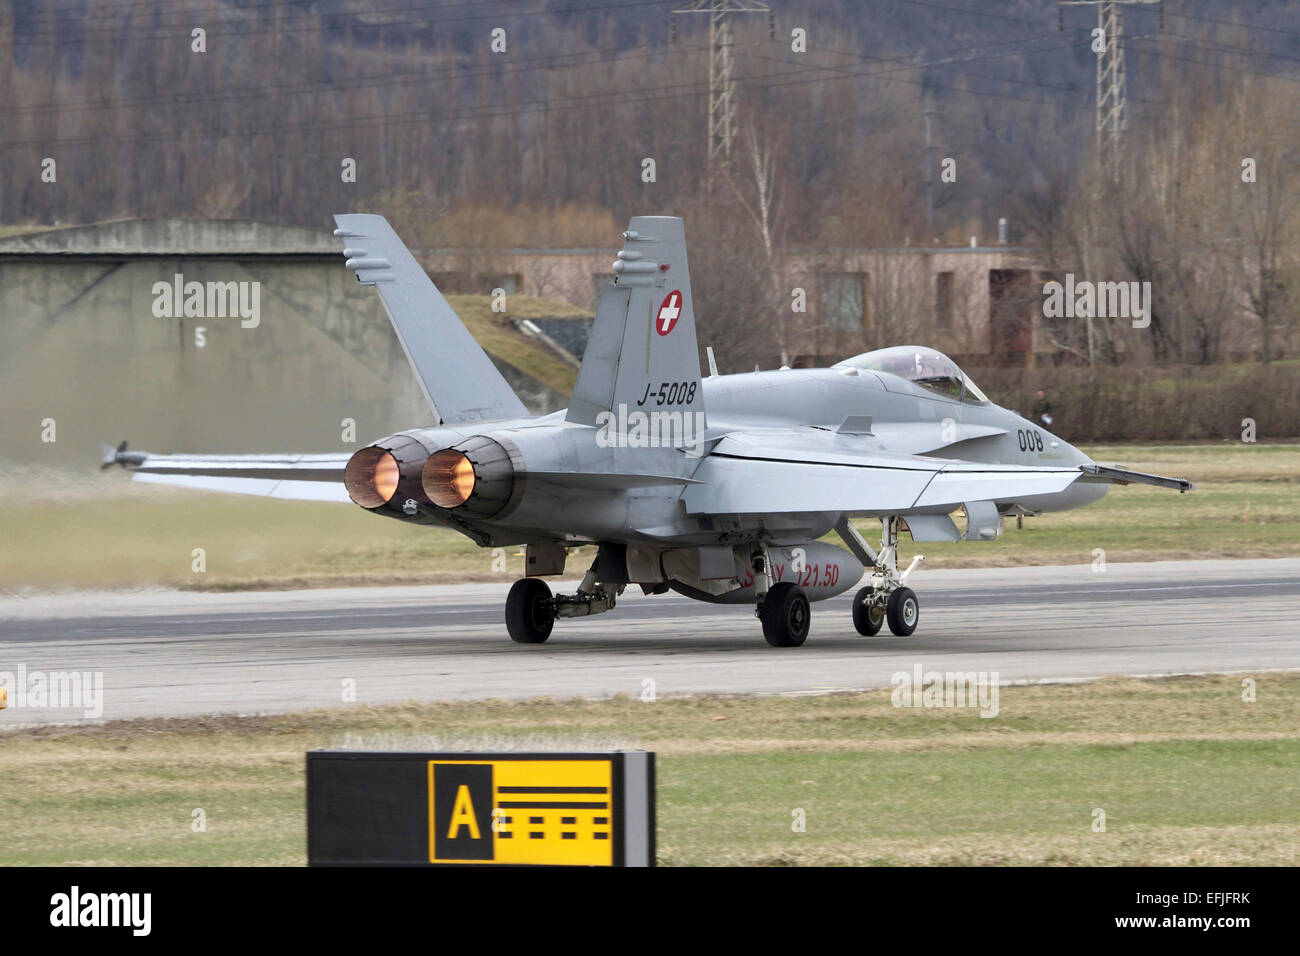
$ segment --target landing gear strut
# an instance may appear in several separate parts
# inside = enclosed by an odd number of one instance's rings
[[[792,582],[772,583],[770,557],[765,546],[759,545],[750,558],[757,592],[756,616],[761,620],[765,640],[773,647],[790,647],[801,646],[807,638],[810,622],[810,603],[804,591]]]
[[[597,560],[588,570],[575,594],[553,594],[547,584],[538,578],[526,578],[515,582],[508,595],[505,607],[505,618],[508,632],[513,642],[529,644],[543,643],[549,638],[556,618],[588,616],[613,610],[618,596],[625,588],[620,584],[607,590],[607,586],[596,581]]]
[[[856,630],[864,636],[874,636],[879,632],[883,623],[887,622],[892,633],[898,636],[908,636],[915,632],[919,619],[919,600],[913,590],[905,585],[907,578],[925,558],[917,554],[906,569],[900,573],[898,569],[897,554],[899,518],[892,516],[882,519],[882,544],[871,569],[870,584],[859,590],[855,596],[853,606],[853,619]],[[859,543],[870,555],[870,550],[859,539]]]

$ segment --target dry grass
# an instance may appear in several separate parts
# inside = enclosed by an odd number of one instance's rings
[[[1300,860],[1300,740],[1300,673],[1256,674],[1258,700],[1243,702],[1241,676],[1148,680],[1121,678],[1082,684],[1002,688],[998,718],[982,719],[975,710],[897,709],[887,691],[814,697],[702,697],[637,700],[419,703],[243,718],[230,716],[114,722],[82,728],[37,728],[0,735],[6,773],[0,779],[0,863],[186,863],[299,864],[303,862],[303,753],[311,748],[419,742],[508,749],[622,744],[657,752],[660,856],[664,863],[1039,865],[1297,864]],[[807,833],[793,833],[790,813],[799,807],[807,814]],[[193,809],[207,813],[207,833],[190,832]],[[1107,813],[1107,833],[1092,832],[1093,810]]]
[[[489,296],[447,296],[449,303],[480,345],[491,355],[505,361],[564,395],[571,395],[576,379],[576,368],[557,360],[555,355],[536,340],[524,335],[514,328],[509,318],[570,317],[589,314],[562,302],[520,295],[507,296],[507,313],[493,313]]]

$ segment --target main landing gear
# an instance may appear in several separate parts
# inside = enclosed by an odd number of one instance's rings
[[[807,639],[810,623],[810,602],[803,589],[791,582],[773,583],[770,571],[770,558],[765,547],[760,546],[751,557],[751,568],[758,593],[756,615],[761,621],[764,637],[768,644],[775,647],[800,647]]]
[[[556,616],[554,599],[547,583],[539,578],[526,578],[515,582],[508,594],[505,606],[505,617],[508,633],[515,643],[536,644],[545,642],[551,634]]]
[[[912,572],[925,558],[920,555],[915,556],[905,571],[898,572],[897,553],[899,517],[882,518],[882,546],[875,558],[869,584],[858,591],[853,601],[853,622],[857,631],[864,636],[873,636],[879,633],[883,624],[887,622],[892,633],[898,636],[909,636],[915,632],[919,619],[919,601],[915,593],[905,582]]]
[[[527,578],[516,581],[508,594],[505,606],[505,619],[508,632],[513,642],[527,644],[544,643],[551,634],[556,618],[588,616],[613,610],[618,596],[623,590],[622,585],[607,591],[605,586],[596,582],[596,563],[592,564],[580,584],[577,593],[553,595],[549,586],[540,578]]]
[[[852,615],[855,628],[862,635],[875,636],[887,622],[892,633],[899,636],[913,635],[919,622],[919,598],[905,582],[924,558],[918,554],[903,572],[898,569],[897,551],[900,522],[899,517],[882,518],[882,542],[879,554],[871,549],[845,517],[836,527],[851,551],[858,555],[870,572],[870,583],[854,596]],[[541,578],[527,578],[517,581],[510,590],[505,607],[506,626],[512,640],[524,644],[542,644],[550,637],[556,618],[585,616],[612,611],[625,586],[597,582],[598,556],[574,594],[554,594]],[[811,613],[808,595],[794,582],[774,582],[767,546],[758,544],[751,554],[750,563],[757,600],[755,615],[761,622],[765,640],[773,647],[796,647],[804,644],[809,634]]]
[[[765,640],[772,646],[782,647],[801,646],[807,638],[810,622],[810,602],[802,589],[790,582],[783,582],[774,585],[767,593],[759,606],[758,615],[761,621]]]

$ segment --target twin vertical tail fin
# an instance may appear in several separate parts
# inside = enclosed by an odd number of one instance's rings
[[[621,430],[644,415],[669,413],[688,423],[679,444],[686,445],[702,434],[705,421],[696,333],[683,224],[677,217],[643,216],[632,218],[613,269],[614,279],[603,288],[567,416],[569,422],[598,426],[611,422]]]
[[[383,216],[364,214],[335,215],[337,227],[333,234],[343,240],[347,266],[362,284],[375,286],[400,342],[420,382],[428,402],[439,422],[447,424],[528,417],[526,408]]]
[[[632,218],[613,269],[614,279],[603,288],[567,417],[570,422],[624,430],[644,417],[667,416],[685,427],[665,430],[673,445],[690,446],[703,434],[705,423],[693,305],[682,219],[674,217],[646,216]],[[438,421],[449,424],[527,417],[528,411],[382,215],[350,214],[335,216],[348,267],[362,284],[374,285]]]

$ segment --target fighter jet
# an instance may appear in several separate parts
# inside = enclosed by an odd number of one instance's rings
[[[801,646],[810,632],[810,603],[835,597],[866,580],[852,600],[852,624],[860,635],[910,635],[918,628],[920,600],[908,583],[922,556],[899,568],[900,533],[918,542],[996,540],[1004,517],[1060,511],[1096,502],[1112,484],[1143,483],[1188,491],[1192,482],[1098,464],[1058,436],[989,400],[956,364],[933,348],[903,345],[860,354],[824,369],[777,369],[719,376],[709,352],[710,375],[702,378],[683,224],[679,217],[633,217],[600,299],[569,407],[549,415],[531,416],[383,216],[354,214],[335,216],[347,269],[376,289],[427,398],[436,425],[409,428],[379,439],[352,454],[217,456],[157,455],[120,447],[107,450],[104,465],[123,464],[140,480],[283,498],[344,501],[393,520],[457,530],[483,547],[524,546],[527,575],[512,586],[505,603],[505,627],[513,642],[536,645],[550,638],[556,620],[610,612],[630,584],[655,595],[673,591],[701,601],[754,606],[768,645]],[[564,574],[570,548],[595,544],[597,554],[574,593],[555,593],[542,578]],[[852,521],[878,518],[882,531],[878,549],[865,541]],[[844,547],[821,540],[834,530]]]

